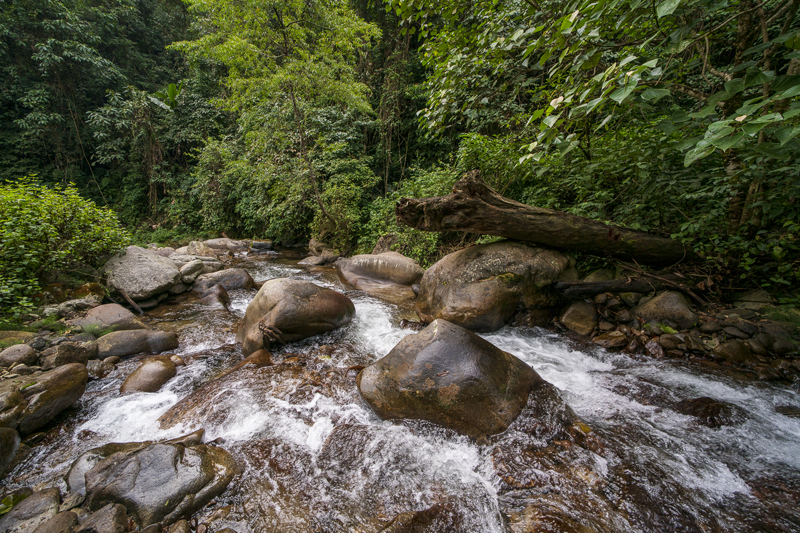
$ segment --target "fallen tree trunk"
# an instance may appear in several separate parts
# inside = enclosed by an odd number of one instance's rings
[[[697,258],[693,251],[678,241],[610,225],[562,212],[526,205],[500,195],[482,181],[478,170],[469,172],[454,185],[452,195],[417,199],[403,197],[394,208],[398,222],[423,231],[459,231],[498,236],[532,243],[551,248],[592,254],[652,265],[668,265]]]
[[[557,282],[553,283],[552,288],[561,293],[569,299],[581,299],[590,298],[603,293],[616,293],[629,292],[648,293],[659,290],[667,286],[658,280],[639,278],[623,278],[609,281],[587,282]]]

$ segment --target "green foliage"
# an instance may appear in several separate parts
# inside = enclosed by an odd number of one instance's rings
[[[108,327],[104,327],[98,324],[93,324],[91,325],[87,325],[82,327],[83,332],[93,335],[95,338],[99,338],[112,332],[116,331],[117,327],[118,326],[114,325]]]
[[[7,496],[0,501],[0,516],[7,514],[13,507],[25,499],[27,495],[23,493],[14,493],[8,496]]]
[[[81,197],[73,186],[49,188],[38,183],[34,178],[28,177],[0,185],[0,307],[5,315],[31,305],[30,297],[39,290],[39,281],[56,271],[82,265],[99,266],[103,257],[118,251],[129,242],[130,236],[120,225],[114,213],[107,208],[99,208],[92,202]]]
[[[369,220],[365,225],[358,241],[358,253],[371,253],[373,247],[380,237],[391,233],[398,237],[397,243],[392,249],[416,260],[426,268],[442,257],[446,239],[445,234],[425,232],[399,225],[394,214],[395,203],[402,197],[421,197],[445,195],[449,193],[458,176],[453,170],[440,168],[428,171],[417,169],[411,169],[409,178],[401,182],[396,190],[385,197],[375,198],[370,207]]]

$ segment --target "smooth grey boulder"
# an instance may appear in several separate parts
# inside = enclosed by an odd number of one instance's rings
[[[224,491],[239,469],[231,455],[221,448],[197,443],[197,439],[186,438],[160,443],[133,443],[108,445],[87,452],[74,463],[68,475],[68,483],[82,473],[87,497],[86,506],[89,510],[99,510],[111,502],[124,506],[128,514],[141,529],[160,522],[164,526],[168,526],[182,518],[190,516]]]
[[[133,330],[129,331],[112,332],[96,340],[98,347],[98,358],[103,359],[113,356],[123,357],[141,353],[158,353],[177,348],[179,343],[176,333],[149,330]]]
[[[60,501],[60,494],[58,488],[51,488],[36,492],[17,504],[6,514],[0,518],[0,533],[33,533],[40,526],[55,516],[58,512]]]
[[[176,366],[169,356],[155,356],[147,359],[132,373],[125,380],[120,387],[120,393],[145,392],[156,392],[167,382],[171,379],[176,376],[177,372]]]
[[[579,300],[572,303],[563,310],[559,317],[559,321],[570,330],[584,336],[590,335],[598,325],[598,316],[594,305],[583,300]]]
[[[184,283],[193,283],[199,275],[202,275],[204,266],[203,261],[198,259],[194,259],[180,267],[180,271],[182,279]]]
[[[418,334],[407,336],[384,357],[363,369],[356,378],[359,391],[375,412],[383,419],[420,419],[430,421],[473,437],[483,437],[504,431],[520,413],[527,403],[529,394],[534,387],[545,383],[529,365],[464,328],[438,318]]]
[[[682,329],[689,329],[695,326],[698,321],[698,316],[691,309],[685,297],[681,293],[673,291],[667,291],[632,309],[632,313],[641,319],[643,323],[654,321],[659,322],[667,320],[674,322]]]
[[[128,519],[127,512],[124,506],[120,504],[109,503],[94,513],[81,523],[80,527],[75,530],[75,533],[125,533],[128,529]]]
[[[19,419],[19,431],[23,434],[29,434],[42,427],[51,421],[59,414],[79,400],[85,390],[88,379],[88,372],[85,366],[79,363],[71,363],[36,376],[31,376],[27,386],[20,391],[28,402]]]
[[[230,269],[225,269],[215,272],[200,275],[197,279],[198,282],[204,280],[211,280],[223,287],[227,292],[236,289],[253,289],[255,282],[246,269],[240,268],[232,268]]]
[[[248,306],[243,320],[237,332],[236,340],[241,343],[245,357],[262,348],[269,349],[271,342],[285,343],[294,342],[334,330],[350,322],[355,314],[355,308],[351,300],[342,294],[327,288],[320,287],[310,282],[283,278],[278,278],[266,281]]]
[[[7,468],[13,461],[21,442],[20,437],[16,430],[9,428],[0,428],[0,478],[1,480]]]
[[[350,258],[339,258],[335,264],[336,268],[345,279],[353,284],[357,283],[358,277],[365,277],[409,286],[420,282],[425,270],[415,261],[396,252],[390,251],[375,255],[369,254],[357,255]]]
[[[105,264],[104,270],[107,274],[108,284],[116,290],[123,291],[134,300],[145,300],[153,296],[166,291],[181,280],[181,276],[179,270],[171,259],[158,255],[152,251],[134,246],[129,246],[126,251],[115,256]]]
[[[558,301],[558,294],[550,289],[549,285],[574,271],[574,258],[564,253],[529,246],[514,241],[507,241],[469,247],[448,255],[428,269],[423,276],[416,302],[416,309],[421,319],[427,322],[440,318],[475,331],[488,332],[498,330],[521,309],[542,309],[551,307]]]
[[[30,366],[35,364],[38,358],[33,348],[26,344],[19,344],[10,347],[0,352],[0,367],[8,367],[14,364],[22,364]]]
[[[103,329],[113,328],[114,331],[118,331],[148,329],[149,328],[130,311],[118,304],[112,303],[98,306],[87,312],[85,316],[71,320],[70,323],[84,328],[89,327],[97,327]]]
[[[43,370],[50,370],[66,364],[75,363],[86,365],[89,359],[93,359],[97,357],[98,351],[98,346],[95,341],[82,343],[68,342],[64,342],[46,349],[40,356],[41,366]]]

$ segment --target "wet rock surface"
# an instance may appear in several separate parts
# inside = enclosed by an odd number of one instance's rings
[[[170,361],[183,363],[179,376],[158,393],[119,395],[119,386],[145,359],[111,357],[90,362],[119,368],[95,377],[78,403],[46,425],[26,435],[0,486],[3,497],[23,487],[63,487],[59,479],[75,459],[91,448],[76,464],[51,527],[74,512],[82,527],[109,509],[124,510],[125,520],[133,516],[122,503],[88,501],[76,490],[100,462],[129,465],[104,478],[118,495],[126,491],[113,480],[132,479],[127,473],[147,466],[132,459],[150,446],[223,447],[243,470],[224,491],[191,515],[191,523],[154,524],[146,531],[278,531],[290,533],[355,531],[498,532],[522,531],[793,532],[800,521],[800,465],[796,431],[799,410],[791,382],[800,370],[792,325],[769,321],[759,310],[699,309],[696,327],[683,329],[674,321],[652,321],[633,316],[631,308],[657,295],[602,294],[592,300],[598,320],[592,339],[555,333],[563,324],[531,316],[484,338],[491,344],[522,359],[561,391],[543,382],[533,387],[518,415],[503,432],[480,438],[480,443],[436,423],[417,419],[381,421],[359,394],[355,377],[421,326],[408,303],[387,304],[356,291],[346,292],[359,311],[349,326],[285,346],[276,343],[245,358],[233,339],[237,323],[254,293],[233,288],[226,311],[197,304],[197,292],[161,301],[142,321],[157,330],[178,332],[181,342]],[[223,261],[245,267],[257,281],[288,276],[342,291],[333,268],[303,269],[296,266],[302,252],[263,255],[257,262],[241,261],[224,251]],[[16,424],[27,403],[25,384],[41,375],[39,366],[18,365],[0,370],[0,419]],[[33,333],[28,339],[38,358],[50,347],[77,341],[80,330]],[[166,488],[199,478],[189,455],[172,455],[174,481],[162,483]],[[744,343],[752,354],[743,363],[715,355],[714,348],[732,341]],[[201,427],[208,431],[169,443],[162,440]],[[627,339],[628,345],[601,347],[605,337]],[[734,327],[744,338],[723,331]]]
[[[241,268],[232,268],[218,271],[213,273],[203,274],[197,278],[198,281],[205,280],[210,280],[215,282],[221,286],[227,291],[238,289],[244,289],[248,290],[253,288],[254,284],[253,279],[245,269]]]
[[[350,299],[338,292],[307,282],[282,278],[270,280],[264,284],[248,306],[244,319],[237,333],[236,340],[242,344],[244,354],[248,355],[259,349],[269,348],[272,343],[282,343],[293,342],[336,329],[350,322],[355,314],[355,309]]]
[[[158,353],[178,348],[178,337],[174,334],[160,331],[144,330],[134,330],[132,331],[125,331],[113,332],[100,338],[97,342],[99,358],[104,359],[111,356],[124,357],[141,353]]]
[[[574,259],[562,253],[531,247],[515,242],[501,242],[469,247],[446,256],[427,270],[422,278],[416,306],[420,317],[427,322],[440,318],[474,331],[488,332],[497,330],[512,318],[519,308],[548,308],[556,303],[558,297],[548,288],[552,282],[574,270]]]
[[[127,514],[142,528],[158,523],[169,525],[181,518],[190,515],[221,494],[239,470],[233,458],[222,448],[197,443],[198,435],[161,443],[131,443],[111,445],[89,451],[74,463],[68,475],[68,484],[72,490],[85,490],[87,510],[99,511],[110,503],[119,504],[127,510]],[[81,477],[86,483],[81,487]]]
[[[467,330],[439,318],[421,332],[404,338],[388,355],[362,370],[357,381],[360,392],[377,414],[385,419],[411,418],[431,421],[473,437],[483,437],[503,431],[519,414],[531,389],[542,381],[535,371],[515,357],[499,349]]]
[[[131,374],[125,379],[120,388],[120,393],[147,392],[156,392],[168,381],[177,375],[177,369],[175,364],[169,356],[155,356],[147,359]]]
[[[21,441],[18,433],[13,429],[0,427],[0,478],[1,480],[7,468],[13,461],[19,447]]]
[[[126,292],[133,300],[144,300],[167,290],[180,281],[181,275],[174,262],[151,251],[134,246],[129,246],[126,251],[112,258],[105,266],[109,285],[114,289]]]
[[[88,379],[88,373],[84,365],[77,363],[71,363],[27,379],[25,384],[21,387],[21,391],[27,403],[19,416],[19,431],[23,434],[28,434],[44,426],[55,418],[60,413],[75,403],[84,393]]]
[[[6,514],[0,518],[0,533],[33,533],[40,526],[55,516],[58,512],[60,501],[59,489],[51,488],[34,493],[16,505]]]
[[[112,303],[96,307],[87,312],[84,316],[71,320],[70,323],[76,326],[83,327],[92,327],[110,329],[114,331],[147,329],[147,326],[143,323],[130,311],[118,304]]]

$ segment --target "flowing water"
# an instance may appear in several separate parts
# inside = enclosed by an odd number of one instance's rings
[[[344,289],[329,270],[310,273],[291,259],[272,254],[243,262],[257,281],[279,277],[304,279],[345,292],[356,305],[355,321],[340,330],[273,351],[274,366],[233,372],[196,391],[243,359],[232,332],[255,291],[232,291],[232,312],[216,311],[194,304],[166,305],[147,315],[151,327],[179,332],[180,346],[176,352],[188,362],[159,393],[119,395],[119,384],[139,363],[125,360],[111,376],[91,382],[79,404],[64,414],[28,459],[7,476],[6,485],[57,486],[66,489],[61,477],[78,454],[105,443],[166,439],[204,428],[206,441],[215,441],[234,455],[244,471],[198,520],[211,522],[210,532],[229,526],[238,532],[378,532],[395,520],[392,531],[508,532],[513,531],[800,531],[800,420],[776,413],[777,406],[800,405],[800,393],[792,386],[747,381],[716,368],[682,365],[669,361],[641,360],[600,350],[579,349],[569,339],[546,330],[507,328],[483,337],[523,360],[556,387],[589,436],[583,440],[521,429],[534,424],[529,408],[506,433],[479,443],[424,422],[393,423],[380,420],[358,395],[352,365],[365,365],[387,354],[404,336],[415,333],[398,325],[412,310]],[[729,404],[729,423],[712,429],[675,408],[680,401],[706,396]]]

